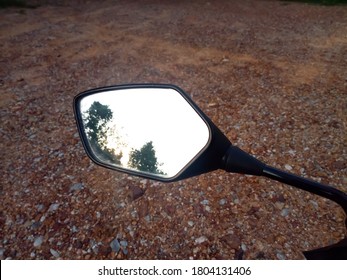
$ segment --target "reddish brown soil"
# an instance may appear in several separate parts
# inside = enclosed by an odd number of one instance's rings
[[[347,6],[328,7],[272,1],[47,1],[35,9],[9,8],[0,10],[0,74],[1,154],[0,259],[108,259],[117,258],[140,259],[235,259],[303,259],[302,251],[331,244],[346,236],[343,211],[334,203],[319,197],[267,179],[218,171],[175,183],[165,184],[133,177],[96,166],[86,156],[76,130],[72,107],[73,97],[80,91],[99,86],[128,83],[156,82],[177,84],[191,94],[192,98],[236,145],[274,166],[333,185],[347,192],[346,144],[347,104]],[[123,249],[116,253],[117,241],[123,245]],[[146,192],[137,199],[138,187]]]

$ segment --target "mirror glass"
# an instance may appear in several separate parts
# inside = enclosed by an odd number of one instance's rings
[[[78,107],[84,135],[92,157],[96,158],[100,162],[109,166],[138,172],[164,178],[171,178],[175,176],[203,150],[210,142],[210,130],[207,124],[181,93],[171,88],[150,88],[123,88],[94,93],[81,98]]]

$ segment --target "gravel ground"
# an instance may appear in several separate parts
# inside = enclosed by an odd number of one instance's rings
[[[0,66],[1,152],[0,259],[304,259],[302,251],[335,243],[346,236],[343,211],[334,203],[319,197],[267,179],[217,171],[179,182],[166,184],[130,176],[98,167],[87,158],[79,138],[73,116],[72,99],[78,92],[95,87],[114,84],[152,82],[176,84],[183,88],[234,144],[271,165],[333,185],[347,192],[346,138],[347,114],[347,6],[331,7],[272,1],[35,1],[41,4],[36,9],[8,8],[0,10]]]

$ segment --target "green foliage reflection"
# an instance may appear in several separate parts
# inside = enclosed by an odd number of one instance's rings
[[[154,147],[152,141],[145,143],[145,145],[139,150],[132,150],[129,155],[129,166],[140,171],[142,171],[154,174],[160,174],[165,175],[165,173],[159,169],[159,165],[157,159]]]
[[[97,101],[94,101],[88,110],[84,113],[83,117],[85,130],[90,144],[97,157],[103,160],[107,160],[114,164],[119,164],[123,153],[117,154],[115,152],[115,150],[108,147],[107,142],[108,133],[110,129],[108,125],[113,117],[113,113],[109,106],[104,105]]]

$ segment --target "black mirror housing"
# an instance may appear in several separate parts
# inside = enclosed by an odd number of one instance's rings
[[[166,84],[136,84],[134,85],[122,85],[98,88],[85,91],[77,95],[74,99],[74,109],[75,117],[78,129],[83,145],[88,156],[98,165],[115,170],[129,173],[129,174],[166,182],[176,181],[209,172],[218,169],[223,168],[223,158],[231,143],[224,135],[200,109],[184,91],[177,86]],[[208,130],[208,142],[192,156],[188,158],[180,170],[172,176],[163,176],[163,172],[153,172],[153,170],[159,170],[158,164],[154,169],[145,168],[144,160],[141,161],[142,165],[137,169],[125,167],[119,163],[115,164],[111,160],[110,152],[105,153],[105,148],[102,152],[97,146],[104,146],[104,136],[100,137],[100,145],[95,145],[95,139],[92,141],[90,126],[91,120],[91,115],[88,115],[89,119],[86,120],[86,111],[82,111],[87,108],[89,113],[99,110],[100,115],[93,115],[94,121],[96,116],[101,119],[102,115],[106,115],[102,110],[102,106],[107,107],[110,115],[118,115],[115,109],[111,110],[115,102],[123,101],[123,97],[118,97],[118,93],[131,94],[135,92],[136,96],[148,94],[152,94],[149,92],[160,91],[159,96],[172,94],[172,92],[179,94],[182,98],[179,104],[168,117],[167,123],[181,122],[178,126],[183,125],[189,120],[186,119],[175,119],[186,107],[199,117],[206,126]],[[189,135],[178,135],[188,143],[188,140],[194,137],[196,127],[198,123],[188,128]],[[133,102],[147,102],[149,106],[149,100],[136,100],[134,94],[134,98],[127,99],[127,104],[119,104],[124,107],[130,106],[128,112],[133,106]],[[172,145],[166,147],[166,150],[176,148],[173,152],[177,154],[182,146],[174,147],[173,143]],[[158,109],[163,114],[156,117],[161,118],[167,113],[154,106],[151,111]],[[92,98],[88,105],[83,108],[83,101]],[[152,134],[164,128],[159,125]],[[193,147],[198,140],[193,140],[189,149]],[[100,134],[100,129],[93,134],[95,135]],[[92,109],[92,105],[99,105],[99,109],[95,106]],[[135,138],[143,137],[140,133]],[[108,93],[108,97],[100,97]],[[152,99],[151,103],[155,103],[156,99]],[[175,106],[171,102],[168,107]],[[149,126],[151,122],[144,124]],[[110,99],[111,95],[115,100]],[[154,154],[155,159],[158,153]],[[163,106],[162,103],[157,106]]]

